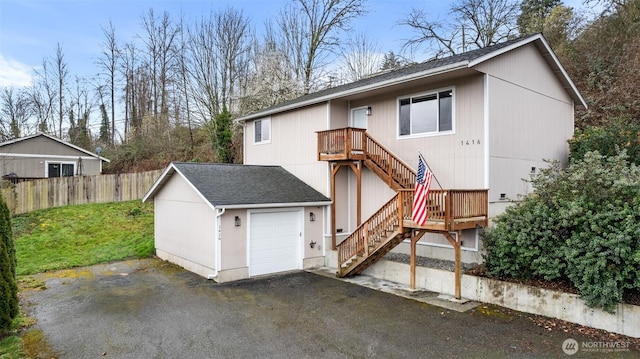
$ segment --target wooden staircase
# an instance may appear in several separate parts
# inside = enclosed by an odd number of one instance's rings
[[[338,266],[337,277],[343,277],[358,274],[377,261],[403,241],[411,237],[414,229],[445,233],[451,231],[472,228],[478,225],[486,226],[488,219],[488,190],[447,190],[439,189],[430,191],[427,201],[427,209],[429,213],[429,223],[424,226],[419,226],[410,220],[416,177],[415,171],[378,142],[367,134],[364,129],[344,128],[318,132],[318,159],[331,162],[350,161],[360,161],[387,184],[390,188],[398,193],[392,198],[342,242],[336,245],[338,256]]]
[[[402,218],[399,214],[399,197],[397,194],[373,215],[359,226],[353,233],[337,246],[339,265],[337,275],[341,277],[359,274],[368,267],[376,262],[400,243],[411,236],[411,229],[402,227]],[[364,131],[357,135],[363,143],[362,149],[356,150],[363,155],[363,164],[384,181],[392,190],[411,189],[415,184],[416,174],[414,170],[388,150]],[[351,146],[356,148],[361,146]]]

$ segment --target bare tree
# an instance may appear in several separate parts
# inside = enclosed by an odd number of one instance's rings
[[[205,123],[210,124],[223,109],[235,110],[238,106],[234,103],[235,99],[243,96],[234,94],[240,87],[240,80],[247,75],[251,46],[252,32],[249,20],[242,11],[231,8],[226,8],[201,19],[190,31],[190,43],[189,50],[191,61],[190,71],[192,80],[192,94],[200,119]]]
[[[29,104],[29,100],[25,92],[15,90],[11,87],[4,87],[0,93],[0,140],[4,141],[20,137],[25,134],[31,131],[32,125],[30,120],[31,116],[31,108]]]
[[[87,87],[86,80],[76,76],[75,81],[75,86],[69,94],[70,99],[69,104],[69,129],[68,134],[70,142],[84,148],[89,148],[91,144],[90,142],[89,121],[90,114],[93,107],[91,101]]]
[[[339,43],[338,38],[338,32],[349,30],[351,21],[367,12],[364,7],[365,0],[295,0],[293,6],[288,6],[280,13],[277,21],[281,37],[280,45],[284,50],[296,70],[297,79],[302,83],[303,93],[309,93],[314,85],[316,73],[322,68],[327,55],[336,49]]]
[[[265,32],[264,38],[261,42],[255,38],[252,48],[251,63],[251,67],[247,77],[248,82],[244,92],[245,96],[243,99],[239,112],[244,114],[256,111],[296,97],[301,94],[300,86],[298,86],[294,76],[294,70],[285,53],[279,48],[274,29],[271,22],[267,22]]]
[[[115,142],[115,84],[118,67],[119,49],[116,41],[115,30],[111,21],[110,21],[107,28],[102,28],[105,38],[102,44],[103,48],[97,61],[98,66],[107,79],[107,85],[110,95],[111,123],[111,136],[110,143],[112,146]]]
[[[379,71],[383,63],[384,57],[376,43],[367,38],[366,34],[360,33],[347,41],[345,46],[341,47],[341,57],[349,81],[356,81],[366,78]]]
[[[58,115],[59,119],[58,124],[58,137],[62,139],[62,130],[64,115],[63,107],[65,96],[65,89],[67,78],[69,72],[67,66],[67,64],[64,59],[64,55],[62,50],[62,46],[58,42],[57,46],[54,61],[57,88],[58,110]]]
[[[167,126],[169,123],[168,115],[169,111],[169,105],[168,100],[170,96],[171,87],[175,81],[174,72],[177,62],[176,39],[182,28],[172,23],[168,12],[164,12],[161,18],[157,18],[151,8],[147,15],[143,17],[143,28],[146,33],[142,40],[145,45],[145,53],[147,56],[145,60],[145,64],[151,71],[150,76],[152,87],[152,104],[153,114],[156,121],[160,120],[158,115],[161,114],[161,120],[163,123],[156,122],[157,126]]]
[[[234,97],[234,92],[239,83],[242,74],[246,73],[248,61],[247,58],[250,52],[251,36],[250,21],[244,14],[242,10],[237,10],[229,7],[215,14],[215,32],[214,43],[219,65],[220,97],[221,102],[228,110],[233,111],[234,107],[232,101]]]
[[[48,60],[45,58],[42,63],[42,68],[35,71],[35,77],[33,86],[28,90],[28,96],[30,105],[36,118],[37,126],[38,131],[48,133],[50,129],[55,129],[52,118],[53,118],[53,110],[57,97],[54,84],[52,82]]]
[[[428,13],[424,10],[414,8],[405,18],[400,21],[400,25],[409,26],[416,34],[405,42],[403,49],[417,50],[425,44],[435,57],[455,54],[469,50],[487,47],[507,40],[517,34],[516,19],[518,12],[518,3],[514,0],[459,0],[451,4],[450,13],[454,18],[453,22],[446,22],[436,19],[429,19]]]

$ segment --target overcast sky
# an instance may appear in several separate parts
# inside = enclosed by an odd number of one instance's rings
[[[131,42],[137,34],[142,34],[141,19],[151,7],[158,17],[165,11],[170,12],[172,20],[176,21],[183,15],[186,23],[228,6],[243,10],[258,33],[262,31],[265,20],[276,16],[277,12],[292,0],[0,0],[0,86],[26,86],[30,84],[34,68],[39,68],[44,57],[54,57],[57,44],[60,43],[71,76],[92,77],[98,72],[95,63],[104,41],[102,28],[113,22],[118,42]],[[407,29],[395,24],[414,7],[423,7],[435,16],[446,18],[450,0],[367,0],[369,13],[353,24],[353,33],[365,32],[369,38],[377,42],[382,52],[392,51],[399,52],[404,39],[411,36]],[[564,0],[569,6],[582,7],[581,0]]]

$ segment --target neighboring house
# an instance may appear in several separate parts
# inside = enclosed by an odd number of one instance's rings
[[[101,174],[103,162],[110,162],[109,160],[99,155],[42,132],[32,135],[0,143],[0,177],[14,180],[58,177]]]
[[[310,94],[238,119],[244,126],[244,163],[248,165],[279,165],[332,200],[333,204],[320,214],[323,225],[314,236],[323,236],[327,266],[338,267],[339,276],[359,273],[377,258],[365,263],[368,256],[380,257],[390,250],[408,253],[414,248],[418,255],[447,259],[454,259],[453,247],[464,262],[481,262],[481,248],[477,228],[486,225],[488,218],[502,212],[508,204],[531,191],[526,181],[532,172],[547,166],[546,160],[567,160],[568,141],[574,133],[574,107],[587,105],[541,34],[533,35],[489,47],[380,74],[363,80]],[[419,151],[423,154],[435,176],[429,200],[431,222],[424,226],[418,226],[409,220]],[[336,246],[338,261],[332,250]]]
[[[174,163],[168,166],[144,197],[142,202],[153,200],[155,220],[154,231],[156,253],[158,257],[177,264],[202,276],[221,282],[225,282],[279,272],[324,265],[323,230],[322,214],[330,203],[329,199],[279,166],[257,166],[222,164]]]

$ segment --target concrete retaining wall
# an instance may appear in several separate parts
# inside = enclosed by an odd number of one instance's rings
[[[486,278],[467,275],[463,275],[461,291],[462,297],[471,300],[498,305],[518,311],[555,318],[578,324],[625,335],[640,339],[640,306],[619,303],[614,314],[610,314],[598,309],[590,308],[578,295]],[[423,267],[416,267],[416,289],[422,289],[454,296],[454,273],[447,271]],[[410,281],[410,265],[403,263],[382,260],[363,272],[362,274],[408,286]],[[329,250],[326,257],[331,257]]]

